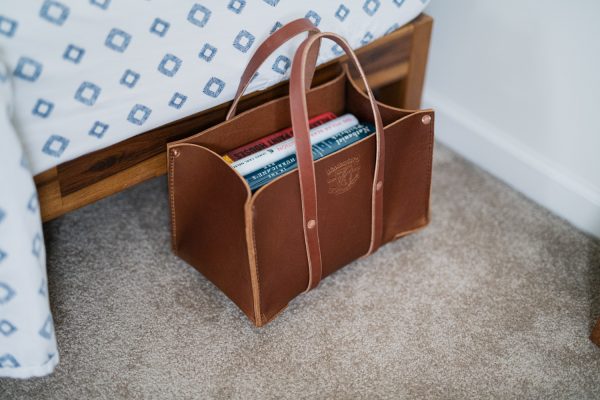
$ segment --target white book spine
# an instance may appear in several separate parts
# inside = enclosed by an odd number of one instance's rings
[[[240,175],[244,176],[249,174],[272,163],[276,162],[286,157],[296,153],[295,139],[291,138],[282,142],[243,158],[231,164],[231,165]],[[351,114],[346,114],[310,130],[310,140],[311,144],[317,143],[329,138],[359,123],[356,117]]]

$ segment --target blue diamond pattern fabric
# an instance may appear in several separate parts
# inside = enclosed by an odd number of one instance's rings
[[[81,83],[74,96],[76,100],[88,106],[94,105],[101,91],[100,87],[94,83],[85,81]]]
[[[18,24],[16,21],[6,17],[0,15],[0,34],[1,34],[9,38],[13,37],[16,31]]]
[[[338,44],[334,44],[331,48],[331,50],[334,54],[339,56],[343,54],[345,52],[342,49]]]
[[[280,0],[262,0],[269,5],[273,6],[273,7],[277,6]]]
[[[373,37],[373,36],[370,32],[366,32],[362,39],[361,40],[361,44],[364,45],[365,45],[372,41]]]
[[[148,107],[140,104],[136,104],[131,110],[128,116],[127,115],[127,120],[133,124],[140,125],[144,124],[150,115],[152,110]]]
[[[111,0],[90,0],[90,3],[104,10],[108,9],[109,6],[111,2]]]
[[[319,26],[321,21],[321,17],[317,12],[313,10],[309,10],[304,17],[310,20],[314,25],[318,27]]]
[[[121,29],[113,28],[109,33],[105,41],[105,46],[113,50],[121,53],[125,51],[129,45],[131,40],[131,36],[129,33],[125,32]]]
[[[177,72],[181,66],[182,62],[179,58],[172,54],[166,54],[163,58],[158,66],[158,71],[165,75],[169,77],[173,77]]]
[[[384,35],[388,35],[395,31],[396,30],[400,28],[400,24],[396,23],[392,25],[391,25],[385,33]]]
[[[291,65],[291,60],[287,57],[283,55],[279,55],[275,61],[271,69],[278,73],[284,75],[287,71]]]
[[[39,335],[45,339],[50,340],[53,336],[54,327],[53,326],[53,321],[51,315],[48,315],[38,332]]]
[[[69,44],[66,49],[63,55],[63,59],[72,62],[76,64],[79,64],[85,52],[85,50],[72,44]]]
[[[217,48],[207,43],[206,42],[200,51],[198,57],[208,62],[211,62],[215,56],[217,52]]]
[[[201,4],[197,3],[191,8],[188,14],[187,18],[189,22],[199,27],[204,27],[208,22],[210,18],[212,12],[207,8]]]
[[[273,26],[274,27],[270,30],[270,34],[274,33],[276,31],[284,25],[280,23],[282,22],[277,21]]]
[[[101,121],[96,121],[88,133],[89,135],[94,136],[98,138],[102,138],[108,129],[110,125],[100,122]]]
[[[235,38],[233,42],[233,46],[238,50],[244,53],[248,51],[254,42],[256,37],[246,30],[241,30]]]
[[[31,251],[33,255],[38,259],[41,255],[43,248],[42,238],[40,233],[36,233],[32,240]]]
[[[69,139],[58,135],[53,134],[48,138],[43,147],[42,151],[48,155],[59,158],[65,150],[69,144]]]
[[[50,0],[45,0],[39,12],[39,16],[43,19],[55,25],[62,26],[66,20],[69,14],[69,8],[64,4],[58,1]]]
[[[229,3],[227,8],[231,11],[237,14],[240,14],[246,5],[246,1],[244,0],[231,0]]]
[[[340,4],[336,12],[335,13],[335,17],[341,21],[342,22],[344,22],[350,11],[348,7],[347,8],[344,4]]]
[[[15,97],[10,86],[0,84],[0,129],[2,141],[0,148],[0,189],[0,234],[0,377],[13,377],[22,378],[46,375],[52,371],[59,360],[49,304],[45,263],[46,258],[37,193],[19,137],[6,111],[13,107]],[[31,116],[43,122],[52,117],[53,103],[36,97],[29,100],[29,112]],[[47,150],[58,155],[69,141],[56,135],[48,144]],[[48,327],[45,337],[40,336],[39,330],[46,323]],[[53,359],[48,359],[48,354],[54,354]],[[56,57],[60,60],[60,51]]]
[[[12,354],[6,353],[7,354],[0,355],[0,368],[6,369],[7,368],[17,368],[21,366],[14,356]]]
[[[366,0],[363,6],[363,9],[366,14],[370,16],[374,16],[377,12],[378,11],[381,4],[380,0]]]
[[[14,297],[15,293],[15,292],[7,283],[1,282],[0,283],[0,305],[7,303]]]
[[[38,79],[41,74],[42,70],[42,64],[35,60],[25,56],[21,56],[18,61],[13,74],[16,77],[27,81],[34,82]]]
[[[47,118],[50,114],[54,108],[54,104],[51,102],[44,99],[38,99],[34,106],[34,107],[32,111],[33,115],[35,115],[43,118]]]
[[[125,86],[129,88],[133,88],[136,84],[140,77],[140,74],[136,72],[129,69],[127,69],[123,74],[120,80],[120,84]]]
[[[211,77],[204,87],[203,92],[204,93],[209,96],[215,98],[219,96],[223,90],[225,86],[225,82],[220,79],[215,77]]]
[[[6,320],[0,320],[0,334],[5,335],[3,336],[7,337],[14,333],[17,329],[10,321]]]
[[[30,199],[27,204],[27,209],[32,213],[36,213],[38,209],[38,200],[37,193],[35,190],[30,197]]]
[[[170,26],[170,24],[166,21],[159,18],[155,18],[150,28],[150,32],[155,34],[161,37],[164,37],[168,30]]]
[[[45,279],[42,279],[39,290],[38,289],[38,294],[42,296],[47,296],[48,291],[47,290],[47,283]]]
[[[1,106],[11,102],[12,120],[4,115],[7,107],[0,107],[0,132],[12,132],[0,147],[0,178],[5,187],[11,187],[10,196],[0,196],[0,316],[18,329],[6,338],[0,333],[0,376],[35,376],[49,373],[59,360],[51,324],[45,325],[49,314],[43,237],[32,176],[62,163],[231,100],[244,67],[260,43],[272,33],[291,20],[305,16],[324,31],[333,31],[345,37],[353,48],[361,47],[399,28],[422,12],[429,0],[305,0],[301,1],[259,0],[183,0],[176,2],[161,0],[58,0],[0,2],[0,96]],[[306,35],[302,35],[281,46],[264,64],[251,80],[247,93],[263,90],[289,78],[292,53]],[[324,63],[341,54],[341,48],[325,40],[317,63]],[[18,319],[33,312],[36,329],[25,329]],[[24,287],[16,277],[27,272],[28,285]],[[29,312],[23,312],[21,299],[27,299]],[[27,348],[14,344],[16,340],[33,344]],[[29,266],[17,270],[18,263]],[[6,235],[7,229],[18,234]]]
[[[179,109],[183,106],[187,99],[187,96],[182,94],[178,92],[175,92],[173,96],[169,102],[169,106],[174,108]]]

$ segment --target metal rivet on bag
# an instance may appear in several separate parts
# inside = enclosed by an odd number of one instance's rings
[[[378,191],[382,189],[383,185],[383,183],[384,182],[380,181],[378,182],[377,182],[376,186],[376,190]]]
[[[312,219],[307,222],[307,228],[312,229],[315,227],[316,223],[316,221]]]
[[[173,149],[172,152],[173,157],[178,157],[180,154],[180,150],[176,149]]]
[[[422,117],[422,122],[425,126],[426,125],[430,124],[431,120],[431,116],[428,114],[427,114]]]

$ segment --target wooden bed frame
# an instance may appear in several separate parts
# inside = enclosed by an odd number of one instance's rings
[[[34,177],[39,196],[42,218],[44,222],[123,190],[138,183],[166,173],[166,143],[194,134],[223,121],[230,102],[221,105],[149,131],[108,147],[61,164]],[[359,59],[378,98],[403,108],[417,109],[420,105],[433,19],[423,14],[414,20],[396,31],[369,44],[357,51]],[[271,99],[287,94],[287,85],[283,83],[266,90],[244,96],[238,108],[240,112]],[[335,60],[320,67],[315,75],[315,83],[323,82],[335,75],[339,68]]]

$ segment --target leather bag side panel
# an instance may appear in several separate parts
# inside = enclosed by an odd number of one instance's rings
[[[254,311],[253,296],[245,228],[245,205],[249,198],[249,189],[240,176],[226,164],[218,154],[200,146],[189,144],[181,144],[169,147],[169,187],[171,206],[173,248],[176,254],[198,270],[235,302],[250,319],[254,321]]]

